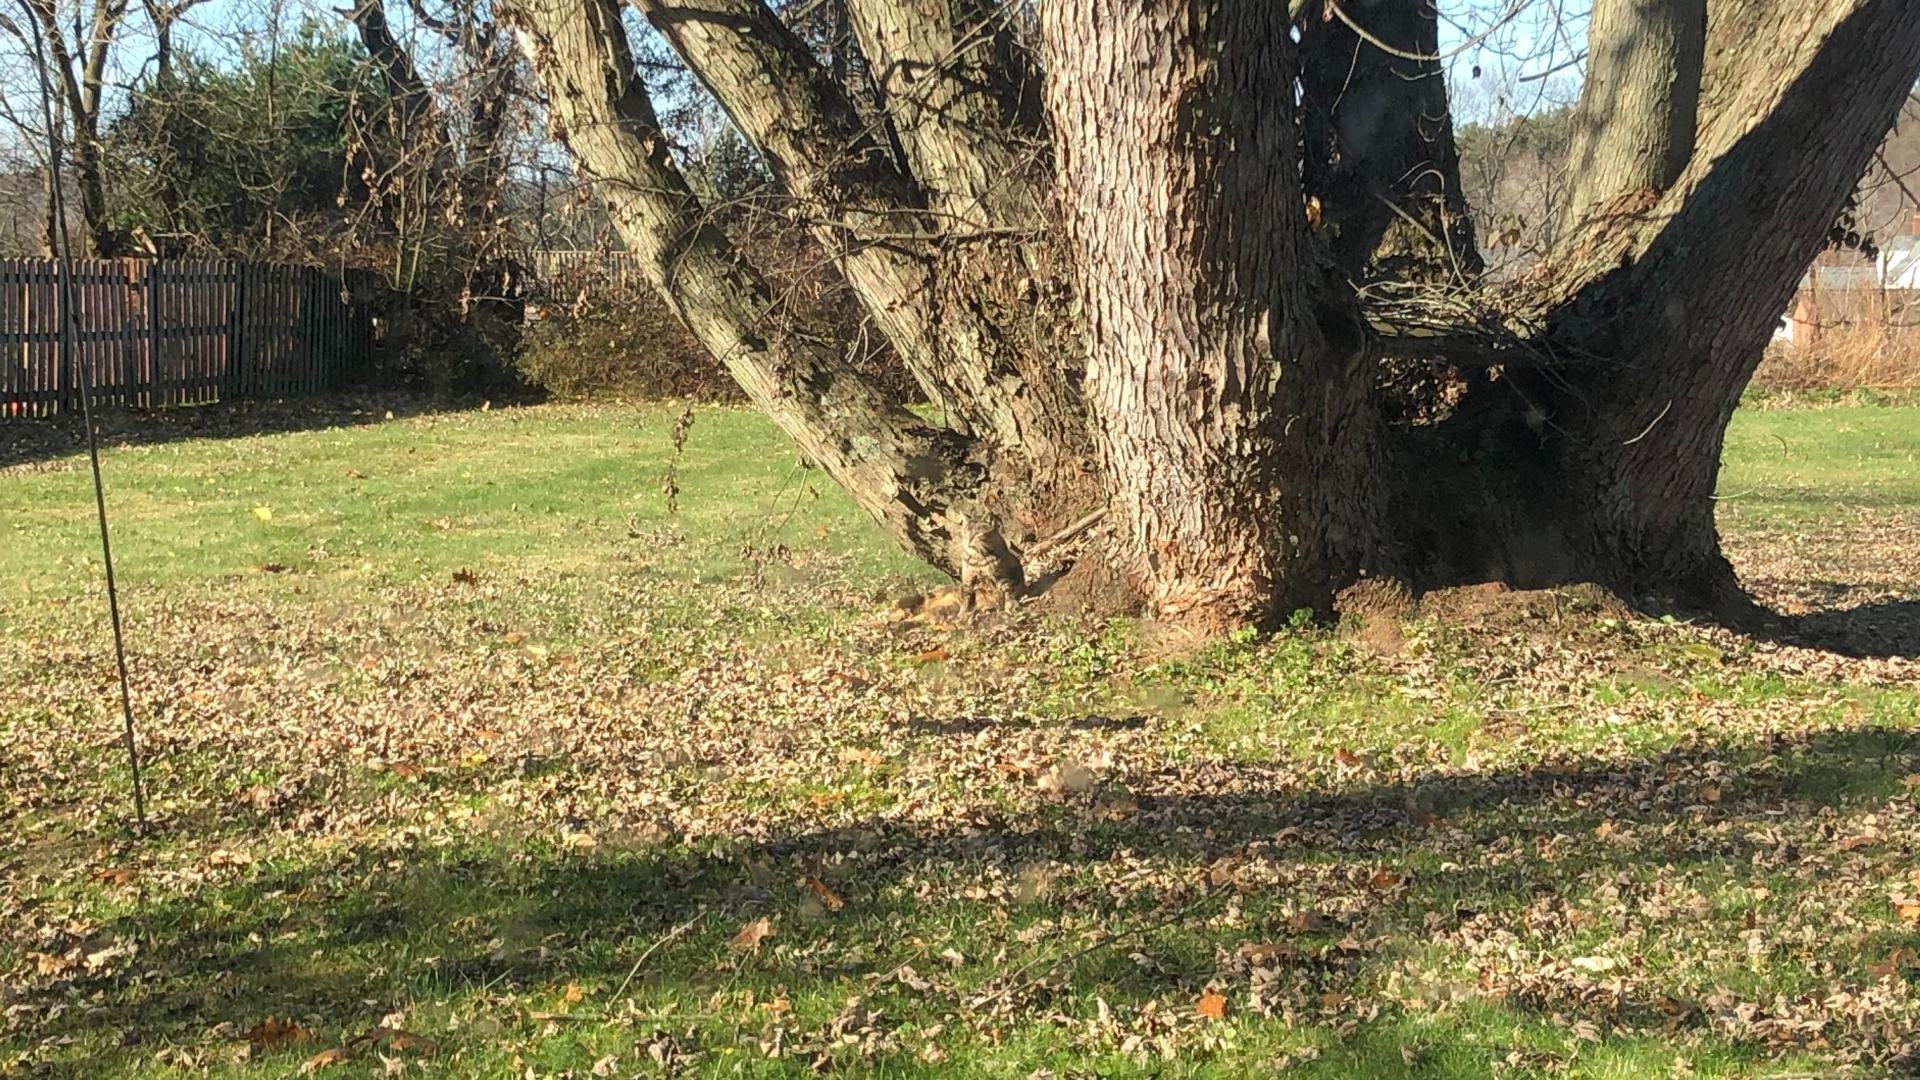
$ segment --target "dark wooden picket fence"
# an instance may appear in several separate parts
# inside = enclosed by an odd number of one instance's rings
[[[312,268],[225,261],[157,260],[69,260],[64,266],[80,314],[68,354],[63,342],[62,261],[53,259],[0,259],[0,418],[44,416],[79,408],[81,365],[91,374],[94,402],[150,408],[226,400],[325,394],[364,370],[374,353],[373,278],[356,273],[338,274]]]

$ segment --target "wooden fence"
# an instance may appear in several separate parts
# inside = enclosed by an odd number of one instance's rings
[[[537,302],[570,302],[583,293],[595,293],[607,290],[616,292],[649,287],[643,263],[636,254],[620,250],[571,250],[543,249],[517,252],[514,257],[526,272],[526,293]]]
[[[63,343],[62,262],[54,259],[0,259],[0,417],[43,416],[79,408],[80,366],[92,375],[94,402],[150,408],[246,398],[290,397],[328,392],[362,370],[370,360],[374,342],[371,280],[356,274],[338,275],[311,268],[219,261],[158,260],[70,260],[65,265],[79,313],[69,357]]]

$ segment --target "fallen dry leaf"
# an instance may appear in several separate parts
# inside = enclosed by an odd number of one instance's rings
[[[748,951],[757,950],[762,941],[774,933],[770,918],[764,916],[745,925],[731,940],[732,947]]]
[[[1378,891],[1390,891],[1401,885],[1405,879],[1404,875],[1390,869],[1382,868],[1375,871],[1368,879],[1369,886]]]
[[[808,876],[806,880],[806,886],[829,912],[836,912],[842,909],[845,905],[844,899],[828,886],[818,876]]]
[[[320,1051],[305,1061],[300,1068],[301,1074],[308,1074],[334,1065],[343,1063],[351,1060],[351,1055],[343,1048],[336,1047]]]
[[[246,1040],[256,1050],[267,1051],[311,1041],[312,1037],[311,1031],[294,1020],[269,1016],[246,1032]]]
[[[1214,1020],[1224,1020],[1227,1009],[1227,1000],[1224,995],[1213,989],[1209,988],[1203,992],[1196,1006],[1196,1013],[1203,1017]]]

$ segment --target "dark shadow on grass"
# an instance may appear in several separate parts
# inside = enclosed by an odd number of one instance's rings
[[[1220,762],[1166,795],[1167,777],[1128,776],[1138,807],[1119,817],[1096,789],[1015,818],[976,818],[932,828],[880,818],[711,847],[526,853],[532,842],[422,850],[404,862],[386,851],[342,855],[314,865],[265,869],[247,883],[157,904],[108,928],[108,936],[145,941],[138,963],[115,977],[40,980],[22,995],[20,1029],[43,1041],[109,1030],[124,1044],[72,1065],[77,1075],[140,1062],[161,1042],[193,1043],[222,1022],[241,1032],[267,1015],[318,1016],[351,1030],[414,998],[505,993],[575,981],[608,992],[654,944],[632,992],[726,987],[744,969],[779,983],[796,1002],[812,992],[837,1001],[864,987],[897,1018],[925,999],[877,978],[907,959],[933,966],[943,928],[992,926],[1011,949],[1014,928],[1050,915],[1099,920],[1110,928],[1151,927],[1184,908],[1234,894],[1247,911],[1232,930],[1192,917],[1068,961],[1072,947],[1056,949],[1060,969],[979,972],[1037,1023],[1094,992],[1116,1006],[1196,991],[1241,941],[1271,941],[1294,932],[1264,905],[1316,903],[1314,879],[1285,877],[1302,866],[1328,866],[1360,882],[1383,867],[1398,868],[1408,881],[1302,935],[1279,975],[1309,1010],[1354,985],[1389,957],[1332,942],[1424,942],[1442,924],[1520,925],[1533,902],[1645,870],[1719,863],[1742,876],[1826,856],[1774,838],[1782,821],[1804,820],[1855,800],[1899,797],[1903,777],[1920,769],[1920,732],[1872,727],[1755,742],[1707,742],[1640,759],[1583,759],[1491,774],[1434,774],[1337,790],[1284,788],[1260,767]],[[1074,881],[1016,910],[1013,901],[920,901],[928,881],[953,883],[1045,864],[1131,866],[1144,858],[1180,866],[1163,887],[1117,903],[1105,887]],[[1696,1002],[1646,1001],[1545,980],[1501,1003],[1528,1016],[1698,1036],[1712,1030]],[[778,918],[782,942],[835,941],[792,970],[729,943],[741,925],[765,912]],[[1845,1050],[1891,1061],[1907,1037],[1893,1024],[1847,1034]],[[1221,859],[1262,860],[1282,877],[1245,887],[1206,875]],[[846,906],[829,916],[794,881],[829,872]],[[1886,836],[1890,857],[1912,859],[1920,837]],[[1745,1053],[1765,1055],[1768,1045],[1717,1029]],[[1480,860],[1473,853],[1496,845],[1519,856]],[[1330,1014],[1302,1019],[1332,1027],[1349,1018]],[[959,1011],[978,986],[940,1007]],[[485,928],[459,939],[463,921]],[[1618,839],[1595,838],[1603,820]]]
[[[227,402],[144,410],[109,407],[95,413],[96,428],[103,448],[156,445],[191,439],[224,439],[366,425],[384,421],[390,412],[395,419],[480,408],[483,399],[448,399],[396,392],[335,395],[321,398]],[[51,417],[0,420],[0,469],[71,457],[86,452],[85,429],[77,412]]]
[[[1796,615],[1776,615],[1754,630],[1756,635],[1778,643],[1816,649],[1856,658],[1920,658],[1920,600],[1899,599],[1868,602],[1845,608],[1822,609]]]

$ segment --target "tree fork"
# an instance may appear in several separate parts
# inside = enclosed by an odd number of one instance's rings
[[[1598,359],[1587,367],[1531,380],[1545,451],[1557,456],[1555,480],[1570,496],[1566,533],[1591,576],[1629,592],[1663,594],[1694,606],[1744,609],[1748,606],[1720,549],[1712,501],[1726,426],[1802,274],[1920,73],[1920,25],[1905,0],[1829,0],[1820,4],[1776,6],[1759,39],[1740,43],[1740,59],[1717,55],[1713,95],[1700,115],[1694,153],[1661,194],[1651,194],[1557,254],[1537,285],[1556,305],[1547,316],[1550,338]]]
[[[1056,356],[1039,353],[988,300],[1012,275],[990,272],[954,273],[983,259],[1004,272],[1004,260],[978,254],[1004,244],[991,238],[995,225],[930,206],[918,183],[890,160],[840,87],[762,0],[637,0],[637,6],[696,71],[803,207],[816,240],[833,256],[859,298],[949,425],[992,444],[1003,472],[1024,472],[1042,497],[1023,509],[1035,510],[1072,488],[1091,447]],[[1019,288],[1022,321],[1034,317],[1027,289]],[[1038,231],[1039,222],[1028,219],[1018,231]],[[1043,509],[1036,524],[1055,523]]]

